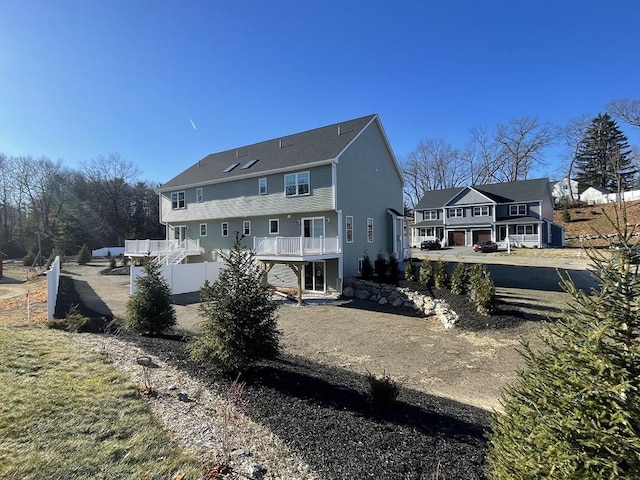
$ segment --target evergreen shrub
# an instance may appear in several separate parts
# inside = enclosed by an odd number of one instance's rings
[[[434,271],[434,286],[437,288],[446,288],[448,285],[448,275],[446,263],[441,257],[436,263]]]
[[[85,265],[89,263],[92,259],[92,255],[91,252],[86,244],[84,244],[81,248],[78,255],[78,259],[77,261],[79,265]]]
[[[468,280],[468,269],[466,264],[462,262],[458,262],[455,267],[452,274],[451,279],[451,292],[457,295],[461,295],[466,293]]]
[[[419,282],[427,286],[431,284],[433,280],[433,270],[430,262],[426,257],[421,263],[419,273]]]

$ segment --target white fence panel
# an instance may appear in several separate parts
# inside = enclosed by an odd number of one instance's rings
[[[46,273],[47,287],[47,319],[52,320],[54,316],[59,285],[60,269],[60,257],[57,256]]]
[[[211,283],[217,281],[221,268],[225,267],[223,262],[204,262],[203,263],[181,264],[171,264],[160,267],[160,273],[167,282],[170,288],[172,294],[177,294],[194,292],[199,291],[207,279]],[[133,295],[136,290],[136,279],[144,274],[144,267],[132,266],[130,270],[130,294]]]

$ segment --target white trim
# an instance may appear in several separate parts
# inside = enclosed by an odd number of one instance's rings
[[[206,237],[208,233],[208,227],[207,223],[202,223],[199,225],[199,229],[200,237]],[[202,232],[202,227],[204,227],[204,235]]]
[[[198,203],[202,203],[204,200],[203,192],[203,188],[202,187],[198,187],[197,189],[196,187],[196,202]]]
[[[279,233],[279,218],[274,218],[276,219],[269,219],[268,222],[269,222],[268,225],[269,234],[272,235],[278,235]],[[275,232],[271,231],[271,222],[276,222],[277,227]]]
[[[345,218],[345,242],[349,244],[355,243],[354,242],[354,217],[351,215],[346,215]],[[351,220],[351,226],[350,230],[348,227],[349,221],[350,218]],[[349,240],[349,233],[351,233],[351,240]]]
[[[310,170],[305,170],[307,171],[303,171],[288,173],[283,176],[284,188],[284,198],[306,196],[310,195],[311,191],[311,185]],[[287,177],[291,176],[295,176],[295,194],[287,195]],[[299,193],[299,187],[305,183],[299,183],[298,177],[305,174],[307,175],[307,193]]]
[[[243,222],[242,229],[243,235],[247,236],[250,235],[251,235],[251,220],[244,220]]]
[[[366,235],[367,243],[373,243],[374,241],[374,220],[371,216],[367,218],[366,229]],[[371,230],[371,231],[369,235],[369,230]]]
[[[221,236],[224,237],[228,237],[229,229],[229,223],[227,222],[221,222]],[[225,231],[226,229],[226,233]]]
[[[268,194],[268,184],[267,177],[260,177],[258,180],[258,195],[264,195]],[[262,186],[261,183],[264,179],[264,192],[261,191]]]

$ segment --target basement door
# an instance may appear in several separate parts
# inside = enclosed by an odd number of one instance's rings
[[[316,262],[310,262],[304,266],[304,290],[316,292],[326,292],[325,275],[325,261],[318,261]]]

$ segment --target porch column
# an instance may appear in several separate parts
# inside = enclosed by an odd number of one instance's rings
[[[302,271],[303,267],[307,262],[297,262],[295,263],[288,263],[288,266],[293,270],[297,277],[298,283],[298,306],[302,305]]]
[[[266,286],[268,285],[268,274],[275,264],[271,263],[270,263],[262,261],[259,263],[261,263],[264,273],[262,280],[263,281],[263,285]]]

